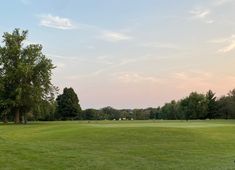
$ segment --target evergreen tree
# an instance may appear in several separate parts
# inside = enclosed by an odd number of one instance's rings
[[[80,120],[81,118],[78,117],[81,115],[81,108],[79,104],[79,100],[77,96],[77,95],[72,88],[64,88],[63,93],[64,94],[59,95],[56,100],[57,102],[57,118],[60,119],[64,120],[69,119],[77,119],[77,116]]]
[[[208,103],[208,108],[207,115],[206,119],[207,118],[211,119],[216,117],[217,108],[216,99],[215,93],[214,93],[210,90],[209,90],[206,95],[206,96]]]

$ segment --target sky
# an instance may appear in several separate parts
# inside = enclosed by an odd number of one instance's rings
[[[218,97],[227,93],[235,87],[235,0],[105,0],[7,0],[1,1],[0,12],[0,34],[13,31],[14,27],[29,31],[28,39],[25,44],[38,43],[43,45],[43,53],[49,57],[57,67],[53,72],[52,83],[60,88],[60,94],[64,87],[72,87],[78,95],[82,108],[101,108],[107,106],[111,106],[115,108],[141,108],[162,106],[165,102],[184,97],[193,91],[204,93],[210,89],[214,91]]]

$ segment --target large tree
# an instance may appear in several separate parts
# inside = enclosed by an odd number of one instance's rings
[[[56,100],[57,102],[57,118],[60,119],[64,120],[69,119],[76,119],[74,118],[82,119],[78,116],[81,116],[81,108],[79,104],[79,100],[77,95],[74,91],[73,88],[64,88],[63,93],[64,94],[59,95]]]
[[[20,117],[25,115],[29,112],[43,100],[47,100],[52,97],[53,97],[54,87],[51,82],[52,69],[55,68],[53,65],[51,60],[47,58],[42,52],[42,45],[36,44],[24,45],[23,43],[27,37],[28,31],[20,31],[19,29],[15,29],[12,33],[4,33],[3,38],[3,46],[0,46],[0,105],[4,114],[9,113],[13,113],[15,118],[15,123],[20,123]]]
[[[192,92],[189,96],[181,100],[180,103],[181,111],[184,113],[186,120],[193,119],[205,119],[205,118],[207,114],[208,106],[208,102],[205,95],[203,94],[199,94],[195,92]]]

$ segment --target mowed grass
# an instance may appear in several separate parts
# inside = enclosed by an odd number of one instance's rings
[[[136,170],[141,169],[145,170],[156,169],[187,169],[191,170],[196,169],[235,169],[235,121],[228,121],[224,120],[218,121],[209,120],[207,121],[105,121],[90,121],[46,122],[32,122],[27,125],[0,125],[0,169],[23,169],[53,169],[57,170],[64,169],[88,169],[93,170],[97,169],[102,170],[119,169],[123,170],[130,169]]]

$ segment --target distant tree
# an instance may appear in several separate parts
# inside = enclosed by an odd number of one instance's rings
[[[133,110],[129,109],[124,109],[120,110],[121,114],[120,112],[122,118],[125,118],[129,120],[134,119],[134,115]]]
[[[55,116],[57,104],[55,100],[45,101],[46,100],[42,101],[41,102],[37,107],[35,107],[33,111],[34,113],[33,115],[29,115],[32,121],[33,120],[37,120],[48,121],[52,121],[56,119],[56,114]]]
[[[144,117],[143,109],[133,109],[133,116],[135,120],[144,120],[145,116]]]
[[[34,107],[38,105],[42,100],[48,100],[49,98],[53,98],[53,94],[55,89],[51,82],[52,69],[55,68],[52,63],[42,52],[42,46],[37,44],[33,44],[24,46],[23,42],[27,37],[28,31],[20,31],[19,29],[15,29],[12,33],[4,33],[3,37],[3,41],[4,45],[0,47],[0,105],[2,112],[5,116],[10,113],[14,113],[14,117],[15,123],[20,123],[22,115],[26,121],[26,114],[32,111]]]
[[[218,107],[218,114],[219,114],[221,118],[230,119],[232,118],[233,120],[235,117],[235,89],[234,89],[230,91],[227,96],[223,96],[217,101]]]
[[[64,94],[59,95],[56,100],[57,102],[57,118],[60,119],[64,120],[69,119],[77,119],[78,116],[81,115],[81,108],[79,104],[79,100],[77,96],[77,95],[72,88],[64,88],[63,93]]]
[[[119,111],[109,106],[106,107],[101,109],[101,110],[105,116],[105,119],[111,120],[116,119],[116,120],[122,117],[121,116],[121,115]]]
[[[150,108],[146,109],[149,110],[149,119],[158,119],[159,118],[160,108],[160,107],[156,108]]]
[[[207,114],[207,106],[208,108],[207,100],[204,94],[199,94],[195,92],[192,92],[189,96],[185,98],[180,101],[181,109],[182,112],[184,113],[186,120],[193,119],[205,119],[205,118]]]
[[[179,114],[179,103],[174,100],[173,99],[170,103],[166,103],[161,109],[160,114],[161,119],[168,119],[173,120],[180,119],[178,112]]]
[[[131,115],[129,114],[129,110],[125,109],[121,109],[123,110],[119,110],[120,114],[120,117],[123,118],[127,119],[131,119]]]
[[[103,109],[98,109],[100,110],[96,110],[96,120],[103,120],[108,119],[108,118],[107,114],[103,112]]]
[[[231,108],[230,105],[230,100],[228,96],[222,96],[222,98],[221,96],[217,102],[218,109],[217,114],[218,118],[228,119],[229,118],[230,108]]]
[[[206,95],[206,98],[208,102],[208,107],[207,114],[206,118],[213,119],[211,118],[216,118],[217,108],[216,98],[215,93],[214,93],[210,90],[209,90]]]
[[[230,106],[231,104],[230,109],[231,109],[230,112],[231,110],[230,116],[233,120],[235,117],[235,89],[234,89],[232,90],[228,93],[228,94],[230,101]]]
[[[83,119],[88,120],[96,120],[97,118],[97,110],[93,109],[87,109],[83,111]]]

